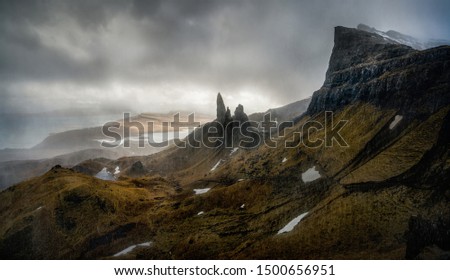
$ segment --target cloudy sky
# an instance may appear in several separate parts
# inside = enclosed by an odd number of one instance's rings
[[[192,110],[209,113],[215,113],[215,97],[219,90],[232,110],[239,103],[243,104],[247,112],[261,111],[308,97],[322,85],[333,43],[333,27],[339,25],[354,27],[361,22],[384,31],[392,29],[418,37],[450,39],[449,1],[358,1],[344,0],[312,1],[208,1],[204,0],[176,1],[92,1],[63,1],[57,0],[13,1],[0,1],[0,113],[37,112],[72,109],[105,111],[160,112],[175,110]]]

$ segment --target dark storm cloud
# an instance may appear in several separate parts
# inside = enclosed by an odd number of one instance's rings
[[[322,84],[333,42],[333,27],[337,25],[354,26],[362,22],[383,30],[392,29],[422,37],[449,37],[447,13],[443,12],[449,5],[444,1],[304,1],[210,1],[206,0],[172,1],[107,1],[71,1],[38,0],[34,1],[0,1],[0,82],[1,112],[49,110],[71,107],[107,109],[112,108],[167,111],[177,109],[208,111],[212,112],[215,94],[219,91],[224,93],[225,101],[232,106],[242,103],[252,110],[263,110],[307,97]]]

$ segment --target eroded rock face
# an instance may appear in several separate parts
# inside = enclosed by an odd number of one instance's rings
[[[239,104],[235,110],[233,117],[228,106],[225,111],[225,105],[222,97],[220,93],[217,96],[217,120],[216,126],[222,126],[222,129],[218,129],[223,133],[223,143],[226,143],[226,145],[231,145],[231,143],[237,143],[242,136],[240,131],[237,130],[233,132],[234,128],[242,126],[243,124],[248,125],[249,119],[247,115],[244,111],[243,105]]]
[[[434,113],[440,108],[450,102],[450,46],[444,46],[422,51],[418,51],[372,33],[356,29],[341,27],[335,27],[335,42],[324,84],[321,89],[315,92],[307,112],[310,116],[325,110],[335,111],[351,103],[361,101],[370,103],[387,109],[392,108],[399,109],[406,114],[414,115]]]
[[[229,108],[225,106],[223,99],[220,93],[218,93],[217,98],[217,121],[223,125],[225,126],[229,123],[233,121],[237,121],[241,123],[248,121],[249,119],[247,115],[244,111],[244,109],[243,105],[239,104],[235,110],[234,114],[235,115],[231,116],[231,112]]]

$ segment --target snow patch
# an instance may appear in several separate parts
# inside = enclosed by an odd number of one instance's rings
[[[396,115],[394,118],[394,119],[389,126],[390,131],[391,130],[402,120],[403,116],[399,115]]]
[[[302,179],[304,183],[310,182],[320,178],[321,176],[319,172],[318,171],[314,165],[312,168],[310,168],[303,173],[302,174]]]
[[[197,196],[198,195],[203,194],[209,191],[211,188],[206,188],[202,189],[195,189],[193,190]]]
[[[223,160],[222,159],[220,160],[212,167],[210,171],[214,171],[221,163]]]
[[[118,166],[116,166],[114,173],[114,175],[116,175],[120,173],[120,167]]]
[[[236,147],[232,149],[230,153],[230,156],[234,153],[240,148]]]
[[[105,166],[101,171],[96,174],[95,177],[102,180],[115,181],[116,179],[113,174],[110,173],[112,172],[107,171],[107,169]]]
[[[292,220],[285,226],[283,228],[279,230],[277,234],[281,234],[283,233],[292,231],[297,224],[309,213],[307,212],[305,212]]]
[[[285,163],[287,160],[286,156],[284,159],[283,157],[282,163]]]
[[[133,251],[135,248],[140,247],[147,247],[151,246],[152,242],[150,240],[149,242],[145,242],[140,244],[133,245],[113,255],[115,257],[116,257],[120,256],[125,255]]]

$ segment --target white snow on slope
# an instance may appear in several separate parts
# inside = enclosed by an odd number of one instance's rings
[[[297,224],[309,213],[307,212],[305,212],[292,220],[285,226],[283,228],[279,230],[277,234],[281,234],[283,233],[292,231]]]
[[[134,245],[133,245],[113,255],[115,257],[125,255],[133,251],[135,248],[140,247],[147,247],[151,246],[152,242],[151,241],[143,243]]]
[[[209,191],[211,188],[206,188],[202,189],[195,189],[193,190],[197,196],[198,195],[203,194]]]
[[[120,173],[120,167],[118,166],[116,166],[115,170],[114,175],[116,175]]]
[[[389,126],[390,131],[391,130],[402,120],[403,116],[399,115],[396,115],[394,119]]]
[[[101,171],[96,174],[95,177],[102,180],[114,181],[117,179],[108,171],[107,170],[105,166]]]
[[[302,179],[305,183],[313,181],[320,178],[321,176],[319,172],[318,171],[314,165],[312,168],[310,168],[303,173],[302,174]]]
[[[223,160],[222,159],[220,160],[212,167],[210,171],[214,171],[221,163]]]
[[[236,147],[232,149],[230,153],[230,156],[234,153],[240,148]]]

